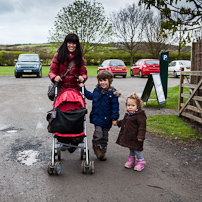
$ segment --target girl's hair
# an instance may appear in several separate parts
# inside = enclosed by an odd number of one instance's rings
[[[128,99],[134,99],[135,100],[137,105],[137,109],[140,110],[142,107],[143,102],[138,96],[136,93],[133,93],[127,97],[126,100],[126,104],[127,106]]]
[[[82,48],[81,48],[78,36],[75,34],[68,34],[65,38],[63,43],[61,45],[59,49],[58,50],[58,55],[57,57],[58,61],[62,63],[63,65],[66,60],[68,63],[68,55],[67,42],[71,42],[76,43],[75,58],[75,62],[78,67],[81,67],[83,63],[82,58]]]
[[[100,87],[99,82],[100,80],[104,80],[108,79],[109,83],[110,86],[113,80],[113,75],[110,71],[104,70],[103,70],[101,71],[97,74],[98,86],[99,87]]]

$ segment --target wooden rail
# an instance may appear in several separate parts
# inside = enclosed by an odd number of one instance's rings
[[[189,72],[181,71],[180,80],[179,92],[178,109],[178,114],[179,116],[183,116],[198,122],[202,123],[202,97],[200,94],[199,96],[196,94],[200,91],[198,90],[202,90],[202,71],[191,71]],[[190,82],[190,78],[193,76],[195,76],[200,78],[198,84],[191,84]],[[183,93],[183,88],[189,88],[189,94],[187,94]],[[186,98],[186,101],[184,102],[183,103],[184,99],[182,98]]]

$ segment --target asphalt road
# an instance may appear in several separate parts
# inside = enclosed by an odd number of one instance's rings
[[[76,201],[92,202],[96,201],[101,202],[124,202],[128,202],[132,201],[139,202],[190,202],[200,201],[202,196],[201,171],[186,163],[186,159],[180,157],[173,146],[171,151],[171,146],[167,144],[149,136],[145,141],[145,145],[144,156],[147,163],[144,171],[138,172],[124,168],[124,164],[127,160],[128,150],[115,144],[119,129],[113,126],[110,131],[109,142],[107,154],[108,159],[105,163],[97,160],[91,148],[91,142],[93,130],[93,125],[89,123],[88,114],[87,117],[87,129],[88,143],[90,150],[90,160],[95,161],[95,174],[82,174],[81,169],[80,151],[78,150],[71,154],[68,151],[62,152],[62,172],[60,176],[49,176],[47,172],[47,165],[51,158],[52,135],[47,132],[47,124],[46,117],[47,111],[52,108],[52,102],[48,100],[46,94],[48,86],[50,83],[48,77],[38,78],[21,78],[17,79],[13,77],[0,77],[0,153],[1,157],[0,164],[0,202],[53,202]],[[123,93],[120,99],[120,115],[122,119],[125,110],[125,97],[129,94],[134,91],[141,95],[145,85],[147,78],[115,78],[113,84],[118,89]],[[88,89],[93,90],[96,84],[96,78],[90,77],[86,83]],[[169,78],[168,82],[168,86],[174,86],[179,84],[179,79]],[[91,102],[87,100],[87,106],[89,113],[91,109]]]

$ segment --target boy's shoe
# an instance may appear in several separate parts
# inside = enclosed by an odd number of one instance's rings
[[[137,163],[135,167],[134,168],[135,171],[142,171],[144,168],[145,163],[146,165],[146,161],[143,160],[145,159],[138,160],[137,158]]]
[[[104,155],[101,151],[101,149],[99,145],[93,145],[93,149],[95,154],[98,159],[104,158],[103,157]]]
[[[103,157],[99,159],[102,161],[106,161],[107,159],[106,154],[107,148],[105,147],[106,148],[102,148],[101,151],[103,155]]]
[[[124,166],[126,167],[124,168],[130,168],[134,167],[135,163],[135,157],[133,157],[129,155],[128,157],[128,161],[126,162]]]

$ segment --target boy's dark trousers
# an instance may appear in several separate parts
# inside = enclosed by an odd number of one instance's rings
[[[94,153],[95,153],[98,159],[103,160],[105,161],[107,158],[105,154],[106,154],[107,147],[108,141],[108,137],[110,128],[103,128],[100,126],[95,126],[95,129],[92,142],[93,144]]]

